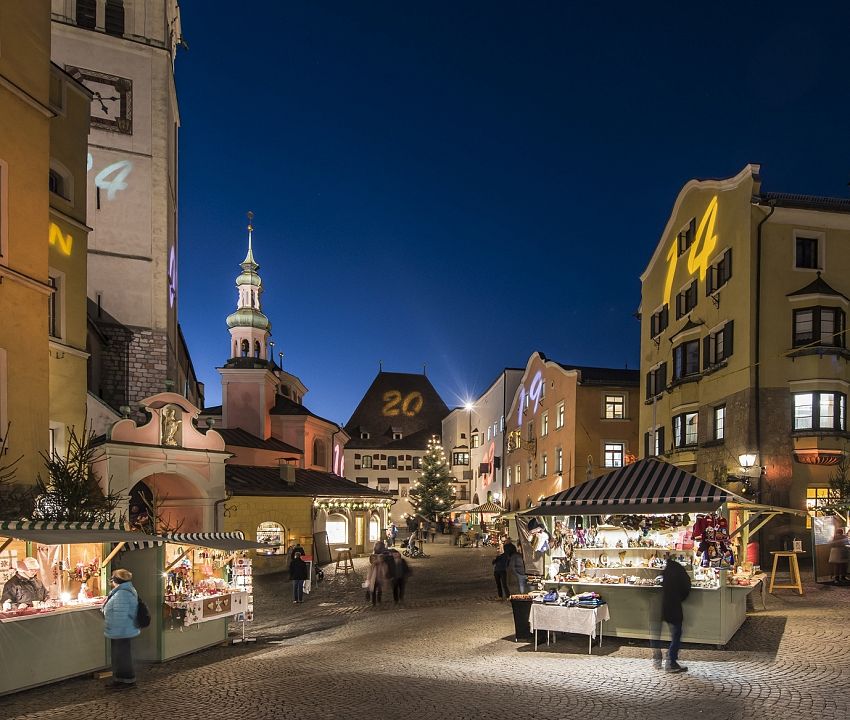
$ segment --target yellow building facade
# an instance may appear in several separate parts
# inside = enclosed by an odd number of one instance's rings
[[[762,502],[803,509],[819,488],[827,487],[836,462],[847,447],[846,397],[850,379],[845,334],[850,291],[850,200],[761,191],[760,167],[750,164],[732,179],[689,182],[679,194],[658,246],[641,278],[641,427],[643,456],[660,456],[711,481],[726,483]],[[805,521],[779,520],[767,526],[762,540],[772,547],[786,546],[795,535],[805,536]]]

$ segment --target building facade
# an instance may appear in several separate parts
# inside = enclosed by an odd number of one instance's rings
[[[761,191],[760,167],[750,164],[732,179],[689,182],[680,192],[660,241],[642,277],[641,350],[643,456],[658,455],[712,481],[727,484],[762,502],[799,509],[817,509],[836,463],[847,450],[846,399],[850,378],[845,333],[850,284],[847,279],[850,268],[850,200]],[[788,543],[793,535],[806,536],[804,520],[786,519],[767,525],[762,540],[773,548]]]
[[[421,470],[422,457],[426,454],[428,439],[432,436],[440,436],[442,419],[449,413],[447,407],[425,374],[395,373],[380,370],[344,428],[349,438],[344,450],[345,477],[360,484],[389,493],[397,501],[392,509],[392,518],[397,524],[414,512],[408,498],[411,485],[416,482]]]
[[[524,371],[517,368],[505,368],[479,397],[470,400],[464,407],[456,408],[443,420],[442,429],[443,443],[450,461],[452,473],[458,487],[457,500],[463,504],[467,503],[478,504],[490,501],[502,502],[504,495],[504,459],[506,451],[505,419]]]
[[[514,511],[531,507],[542,498],[567,489],[629,462],[636,457],[638,441],[639,397],[639,374],[636,370],[574,366],[562,364],[548,359],[540,351],[531,354],[506,416],[505,507]]]

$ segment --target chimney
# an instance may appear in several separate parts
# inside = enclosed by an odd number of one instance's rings
[[[294,486],[296,480],[295,467],[296,466],[288,464],[285,460],[281,460],[279,468],[280,472],[280,479],[288,486]]]

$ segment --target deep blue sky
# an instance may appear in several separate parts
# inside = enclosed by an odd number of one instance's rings
[[[255,212],[255,251],[265,285],[264,306],[285,365],[311,388],[305,402],[314,411],[344,424],[378,370],[421,372],[422,364],[449,406],[485,388],[504,366],[523,366],[534,349],[562,362],[637,368],[639,281],[680,188],[689,178],[732,176],[748,162],[761,162],[765,190],[847,196],[850,175],[848,86],[850,3],[768,4],[721,3],[365,2],[182,2],[183,28],[190,50],[177,56],[177,77],[182,119],[180,167],[180,316],[197,372],[206,385],[208,406],[220,402],[220,380],[214,368],[228,359],[228,337],[224,320],[235,304],[234,279],[246,250],[245,211]]]

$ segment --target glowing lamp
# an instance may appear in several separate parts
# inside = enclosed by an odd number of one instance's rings
[[[754,453],[745,453],[738,456],[739,462],[742,468],[746,470],[751,468],[755,466],[757,458],[757,455]]]
[[[70,602],[71,598],[71,594],[68,592],[62,592],[60,595],[60,601],[64,604]]]

